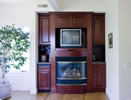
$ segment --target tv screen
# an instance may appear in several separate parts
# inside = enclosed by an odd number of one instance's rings
[[[63,46],[69,46],[67,47],[76,46],[81,46],[82,45],[81,42],[82,38],[81,33],[81,29],[61,29],[60,32],[60,45]]]

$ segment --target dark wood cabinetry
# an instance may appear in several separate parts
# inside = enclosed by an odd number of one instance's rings
[[[49,16],[40,15],[39,18],[39,44],[49,44],[50,42],[50,38],[49,25]]]
[[[72,26],[75,27],[81,27],[82,28],[87,27],[87,16],[85,15],[73,15],[72,18]]]
[[[92,40],[93,38],[92,42],[93,46],[92,44],[92,54],[94,57],[94,63],[96,63],[92,65],[92,91],[105,91],[106,85],[106,64],[102,64],[105,63],[105,14],[103,13],[96,13],[94,14],[93,15],[93,29]]]
[[[93,44],[103,44],[104,46],[105,42],[105,14],[94,14],[93,17]]]
[[[68,26],[69,27],[71,27],[71,16],[69,15],[56,15],[56,27],[59,28],[60,27],[64,28]]]
[[[61,14],[63,15],[56,15],[56,27],[59,28],[86,28],[87,26],[87,16],[85,15],[70,15],[72,14],[67,15],[69,14],[65,15]]]
[[[101,14],[90,12],[52,12],[44,14],[39,14],[39,33],[38,40],[39,44],[38,49],[39,62],[46,63],[50,61],[51,65],[48,66],[38,65],[38,89],[39,91],[44,90],[49,90],[53,93],[82,93],[89,92],[104,91],[105,89],[106,79],[106,72],[105,55],[105,14]],[[57,62],[56,58],[58,57],[86,57],[86,63],[87,61],[86,68],[86,72],[87,70],[86,77],[86,84],[74,84],[76,85],[68,84],[57,84]],[[60,36],[61,38],[60,31],[62,29],[79,29],[82,31],[81,34],[82,40],[81,38],[82,44],[82,45],[78,47],[77,45],[76,47],[66,46],[62,47],[60,43],[61,43],[61,41]],[[45,56],[46,58],[48,60],[45,60]],[[98,65],[98,62],[102,62],[100,63]]]
[[[106,72],[105,74],[106,70],[106,68],[105,64],[93,64],[92,69],[92,75],[93,79],[92,77],[93,81],[92,79],[93,83],[92,81],[93,87],[93,91],[105,91],[106,78],[105,80],[106,76]]]
[[[46,90],[50,90],[50,66],[44,66],[38,65],[38,90],[41,91],[42,89],[42,91]]]

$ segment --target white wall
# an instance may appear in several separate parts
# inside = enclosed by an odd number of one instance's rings
[[[131,22],[130,17],[131,19],[131,12],[129,11],[131,8],[131,1],[129,0],[119,0],[119,60],[120,58],[119,63],[120,68],[118,69],[120,70],[119,74],[120,82],[119,80],[120,86],[119,84],[120,92],[120,100],[131,100],[131,52],[130,54],[131,50]]]
[[[57,0],[61,6],[61,9],[64,11],[97,11],[100,12],[98,11],[102,12],[106,10],[106,0]]]
[[[21,73],[8,73],[6,78],[13,84],[13,89],[18,90],[31,90],[31,93],[35,94],[37,89],[36,82],[36,76],[37,58],[37,33],[37,19],[36,12],[43,12],[54,11],[52,7],[51,7],[47,1],[48,0],[10,0],[1,0],[0,3],[0,27],[9,24],[7,25],[15,24],[15,25],[23,27],[24,26],[28,26],[30,29],[30,38],[31,42],[30,53],[30,70],[29,72]],[[48,8],[37,8],[37,4],[48,4]]]
[[[106,17],[106,64],[107,62],[106,67],[106,79],[107,87],[106,92],[110,99],[111,100],[119,100],[119,63],[118,65],[119,61],[119,51],[118,47],[119,49],[118,42],[119,39],[118,35],[119,37],[118,17],[118,0],[107,0],[107,4]],[[113,48],[108,48],[108,35],[109,33],[113,33]]]
[[[6,76],[6,80],[8,80],[12,85],[13,90],[19,90],[23,91],[28,90],[28,91],[32,88],[30,87],[31,85],[31,78],[29,77],[31,77],[30,73],[25,73],[21,72],[19,73],[8,73]]]
[[[55,11],[60,11],[61,10],[60,7],[61,5],[59,1],[57,0],[48,0],[48,1],[52,7],[53,7]]]
[[[129,12],[129,9],[131,9],[131,5],[130,7],[131,1],[129,0],[107,0],[110,1],[106,4],[108,4],[107,11],[107,16],[106,14],[107,20],[106,26],[107,28],[106,34],[110,33],[108,32],[113,32],[114,38],[114,45],[113,49],[107,49],[107,91],[106,91],[110,98],[110,100],[131,100],[131,78],[130,80],[131,74],[131,53],[130,55],[131,47],[131,43],[130,45],[131,39],[130,40],[131,34],[131,19],[130,21],[131,16],[131,12]]]

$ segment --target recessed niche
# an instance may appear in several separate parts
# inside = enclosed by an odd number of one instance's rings
[[[93,51],[92,54],[92,58],[93,62],[105,62],[105,45],[93,45],[92,50]]]
[[[50,57],[50,45],[40,45],[38,46],[39,54],[38,54],[39,56],[38,59],[39,57],[38,61],[41,62],[49,62],[50,60],[49,55]]]
[[[55,36],[56,40],[55,38],[56,42],[56,45],[55,43],[57,49],[58,48],[87,48],[87,29],[86,28],[76,29],[73,28],[73,29],[69,28],[71,29],[67,28],[69,29],[66,28],[66,29],[61,28],[63,29],[59,28],[56,28],[56,38]],[[76,33],[71,32],[74,34],[70,35],[74,38],[69,37],[68,39],[67,37],[67,41],[71,41],[71,42],[75,44],[76,45],[73,45],[69,42],[68,44],[69,45],[63,45],[65,46],[61,45],[62,36],[60,35],[62,35],[61,30],[68,30],[66,31],[71,30],[73,31],[74,29],[74,32],[77,30],[80,30],[81,34],[77,34],[79,33],[77,31],[76,35],[77,33],[76,37],[75,34]],[[69,34],[68,32],[67,36]],[[76,43],[73,42],[77,41],[76,42]],[[81,43],[79,43],[80,40]],[[70,46],[69,43],[71,44]],[[78,41],[78,45],[77,43]]]

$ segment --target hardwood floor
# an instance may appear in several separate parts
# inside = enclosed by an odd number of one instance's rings
[[[32,95],[28,92],[20,92],[16,91],[12,93],[12,97],[5,100],[108,100],[108,99],[105,93],[103,92],[97,93],[93,93],[79,94],[58,94],[44,93],[39,93],[36,95]]]

